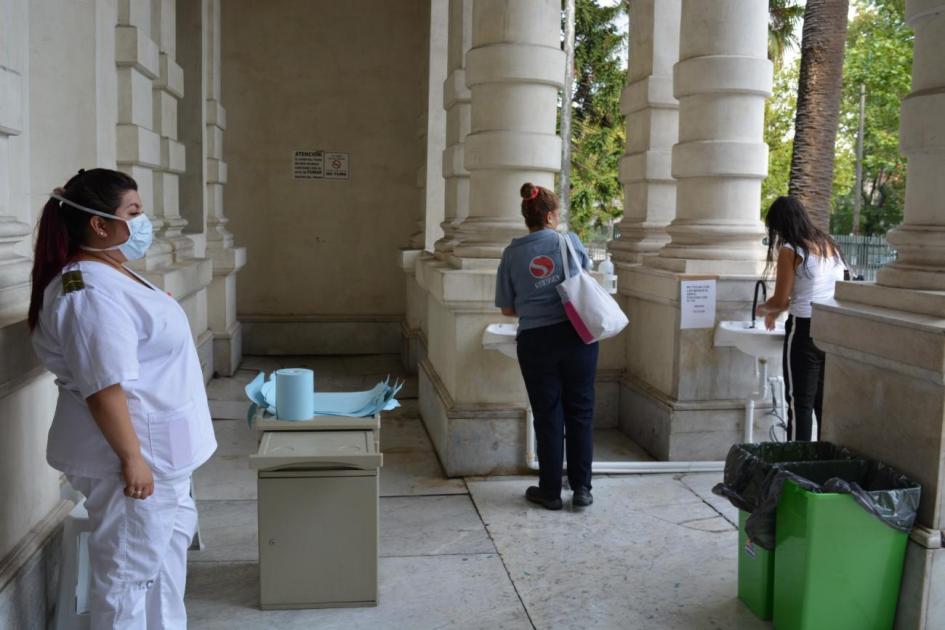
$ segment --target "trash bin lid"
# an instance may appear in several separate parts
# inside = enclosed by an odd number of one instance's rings
[[[350,469],[369,470],[382,466],[382,455],[379,451],[372,431],[282,431],[264,433],[256,455],[250,455],[250,467],[261,471],[288,470],[327,470]]]

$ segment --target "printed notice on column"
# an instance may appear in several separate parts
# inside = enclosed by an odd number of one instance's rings
[[[324,161],[324,151],[306,151],[300,150],[293,153],[293,179],[316,179],[325,177]]]
[[[681,310],[680,329],[695,329],[714,328],[716,316],[716,296],[717,282],[715,278],[684,279],[680,284],[681,288],[680,302]]]

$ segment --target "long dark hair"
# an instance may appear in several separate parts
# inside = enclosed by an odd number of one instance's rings
[[[80,245],[85,242],[91,216],[51,197],[45,204],[38,226],[32,273],[31,299],[28,315],[28,323],[31,331],[35,329],[43,303],[44,292],[48,285],[77,254]],[[56,190],[55,194],[85,207],[109,214],[114,214],[121,204],[122,194],[138,189],[134,179],[119,171],[98,168],[86,171],[81,170],[67,182],[65,186]]]
[[[805,264],[813,244],[823,257],[832,256],[839,259],[846,265],[842,252],[832,237],[821,229],[814,225],[801,201],[794,196],[780,196],[770,206],[766,216],[765,223],[767,230],[767,262],[763,277],[768,278],[777,256],[776,252],[786,245],[794,247],[795,255],[801,259],[805,273],[809,273]]]
[[[559,208],[559,200],[555,193],[543,187],[526,182],[520,189],[520,194],[522,198],[521,207],[521,212],[525,220],[527,227],[534,229],[543,228],[547,223],[547,215]]]

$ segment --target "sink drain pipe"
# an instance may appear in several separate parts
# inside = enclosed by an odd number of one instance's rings
[[[720,472],[724,470],[725,461],[592,461],[592,472],[599,474],[660,474],[681,473]],[[526,409],[526,462],[529,469],[537,471],[539,467],[537,453],[533,414],[529,405]]]

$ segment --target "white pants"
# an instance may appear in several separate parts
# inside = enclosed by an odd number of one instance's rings
[[[197,512],[190,494],[190,476],[167,481],[155,479],[153,495],[144,500],[130,499],[123,494],[125,484],[120,477],[97,479],[69,476],[72,486],[86,496],[85,504],[92,528],[89,541],[91,575],[90,600],[91,630],[185,630],[187,623],[184,599],[188,550],[196,528]]]

